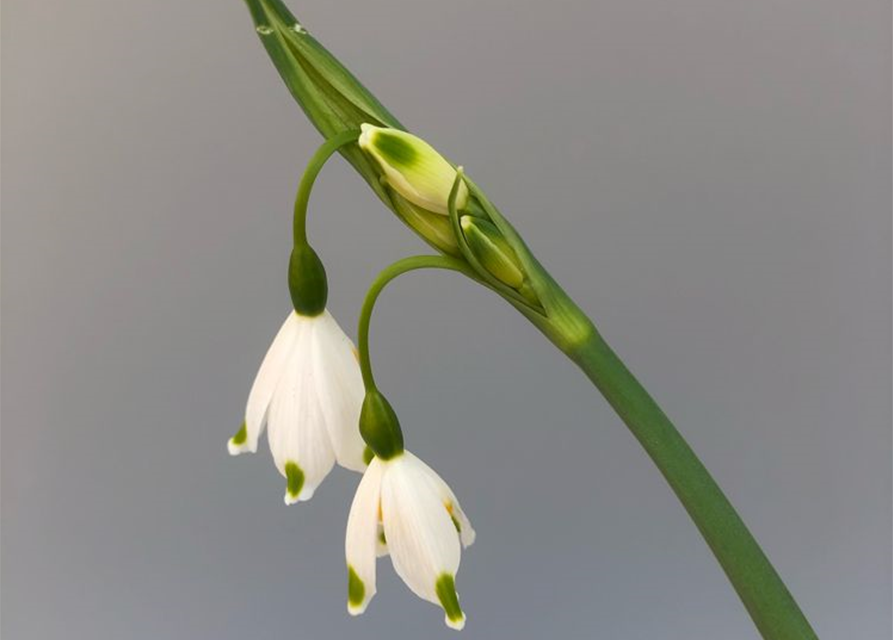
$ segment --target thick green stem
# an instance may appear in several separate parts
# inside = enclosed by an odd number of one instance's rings
[[[792,596],[748,529],[710,474],[664,413],[603,339],[596,331],[589,340],[568,354],[580,367],[605,397],[647,452],[682,503],[716,557],[765,640],[813,640],[817,637]]]

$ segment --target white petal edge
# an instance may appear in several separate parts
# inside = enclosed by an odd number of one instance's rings
[[[231,438],[228,444],[229,454],[236,455],[246,452],[256,452],[259,438],[263,431],[271,399],[281,377],[295,341],[300,323],[296,313],[292,311],[287,317],[274,339],[262,362],[249,393],[245,414],[245,424],[247,435],[245,442],[236,445]]]
[[[469,519],[462,509],[460,503],[452,490],[447,483],[443,480],[441,476],[422,460],[414,456],[416,463],[426,469],[429,477],[435,484],[450,515],[455,518],[459,525],[459,529],[460,539],[463,547],[467,547],[472,545],[476,538],[476,533],[471,524]]]
[[[364,612],[376,591],[376,561],[378,545],[381,482],[383,466],[379,459],[374,458],[367,468],[357,488],[350,510],[347,523],[345,541],[345,555],[348,571],[353,570],[363,586],[363,596],[360,603],[351,603],[349,594],[347,607],[350,614],[355,616]]]

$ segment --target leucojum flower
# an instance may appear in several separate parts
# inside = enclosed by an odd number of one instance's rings
[[[455,581],[460,562],[461,548],[473,544],[475,532],[451,489],[439,475],[416,456],[402,448],[402,435],[395,437],[401,444],[394,444],[394,433],[399,431],[395,415],[377,389],[371,388],[364,406],[362,429],[376,455],[365,472],[356,492],[348,518],[345,547],[348,575],[348,610],[353,616],[363,613],[376,591],[376,558],[389,553],[397,574],[417,596],[444,608],[446,625],[454,629],[463,629],[466,617],[459,604]]]
[[[361,378],[352,343],[327,310],[310,317],[293,311],[289,314],[265,356],[248,397],[243,428],[227,442],[230,455],[256,451],[259,437],[265,429],[276,468],[286,479],[285,504],[309,499],[336,462],[353,471],[363,471],[366,466],[363,459],[364,445],[357,430],[357,422],[364,392]]]
[[[287,479],[286,503],[309,498],[335,463],[364,472],[349,512],[345,540],[349,613],[363,613],[376,591],[376,558],[388,554],[398,575],[416,595],[443,608],[447,625],[460,630],[466,622],[455,587],[462,549],[474,541],[474,530],[450,487],[426,464],[404,448],[404,436],[394,410],[376,386],[371,367],[368,342],[370,318],[377,296],[389,281],[408,271],[432,268],[453,270],[498,294],[529,320],[591,379],[644,448],[686,508],[766,640],[814,640],[816,636],[788,590],[726,497],[668,418],[611,349],[592,322],[540,264],[515,229],[464,171],[406,129],[366,88],[299,23],[280,0],[245,0],[260,38],[286,85],[325,140],[302,177],[296,200],[288,284],[294,308],[267,353],[249,396],[243,428],[228,442],[231,454],[255,450],[265,426],[276,466]],[[380,200],[439,254],[406,257],[385,268],[372,283],[359,316],[357,364],[350,341],[326,310],[327,283],[323,265],[306,240],[305,220],[310,189],[322,165],[336,150],[350,162]],[[560,210],[547,213],[557,221]]]
[[[248,397],[243,425],[228,442],[228,450],[231,455],[257,451],[259,437],[266,428],[274,464],[286,480],[285,503],[289,505],[310,499],[336,462],[353,471],[363,471],[366,466],[366,449],[357,427],[364,389],[355,347],[326,308],[328,288],[324,265],[306,240],[306,197],[316,173],[312,172],[302,181],[295,210],[294,245],[289,262],[288,285],[294,311],[289,314],[263,360]]]

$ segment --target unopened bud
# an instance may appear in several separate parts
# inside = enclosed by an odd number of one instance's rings
[[[397,129],[376,127],[370,124],[362,124],[358,145],[377,162],[383,173],[388,185],[408,201],[424,209],[448,216],[448,200],[457,172],[450,163],[425,141],[411,134]],[[456,199],[456,209],[461,210],[466,204],[468,197],[467,187],[462,183]]]
[[[513,289],[520,289],[525,280],[525,274],[515,252],[496,227],[489,221],[466,214],[460,221],[461,228],[468,246],[474,256],[486,270],[496,278]]]

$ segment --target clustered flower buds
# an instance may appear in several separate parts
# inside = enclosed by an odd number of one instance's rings
[[[380,127],[364,122],[358,142],[360,148],[373,158],[381,171],[381,179],[411,206],[398,207],[414,228],[436,246],[451,254],[463,255],[463,247],[471,254],[472,266],[479,266],[484,272],[482,276],[495,279],[500,283],[513,290],[534,306],[539,302],[528,282],[528,276],[515,250],[472,197],[464,180],[460,178],[454,204],[459,220],[458,230],[446,225],[444,218],[450,216],[450,196],[457,179],[457,169],[423,139],[402,130]],[[455,233],[462,233],[461,242],[455,238]]]
[[[265,356],[249,394],[243,427],[227,444],[231,455],[256,451],[259,437],[266,427],[270,447],[276,467],[287,481],[285,503],[290,504],[309,499],[336,462],[347,468],[361,472],[365,469],[364,456],[365,445],[357,429],[364,388],[351,342],[328,311],[311,317],[290,313]]]

